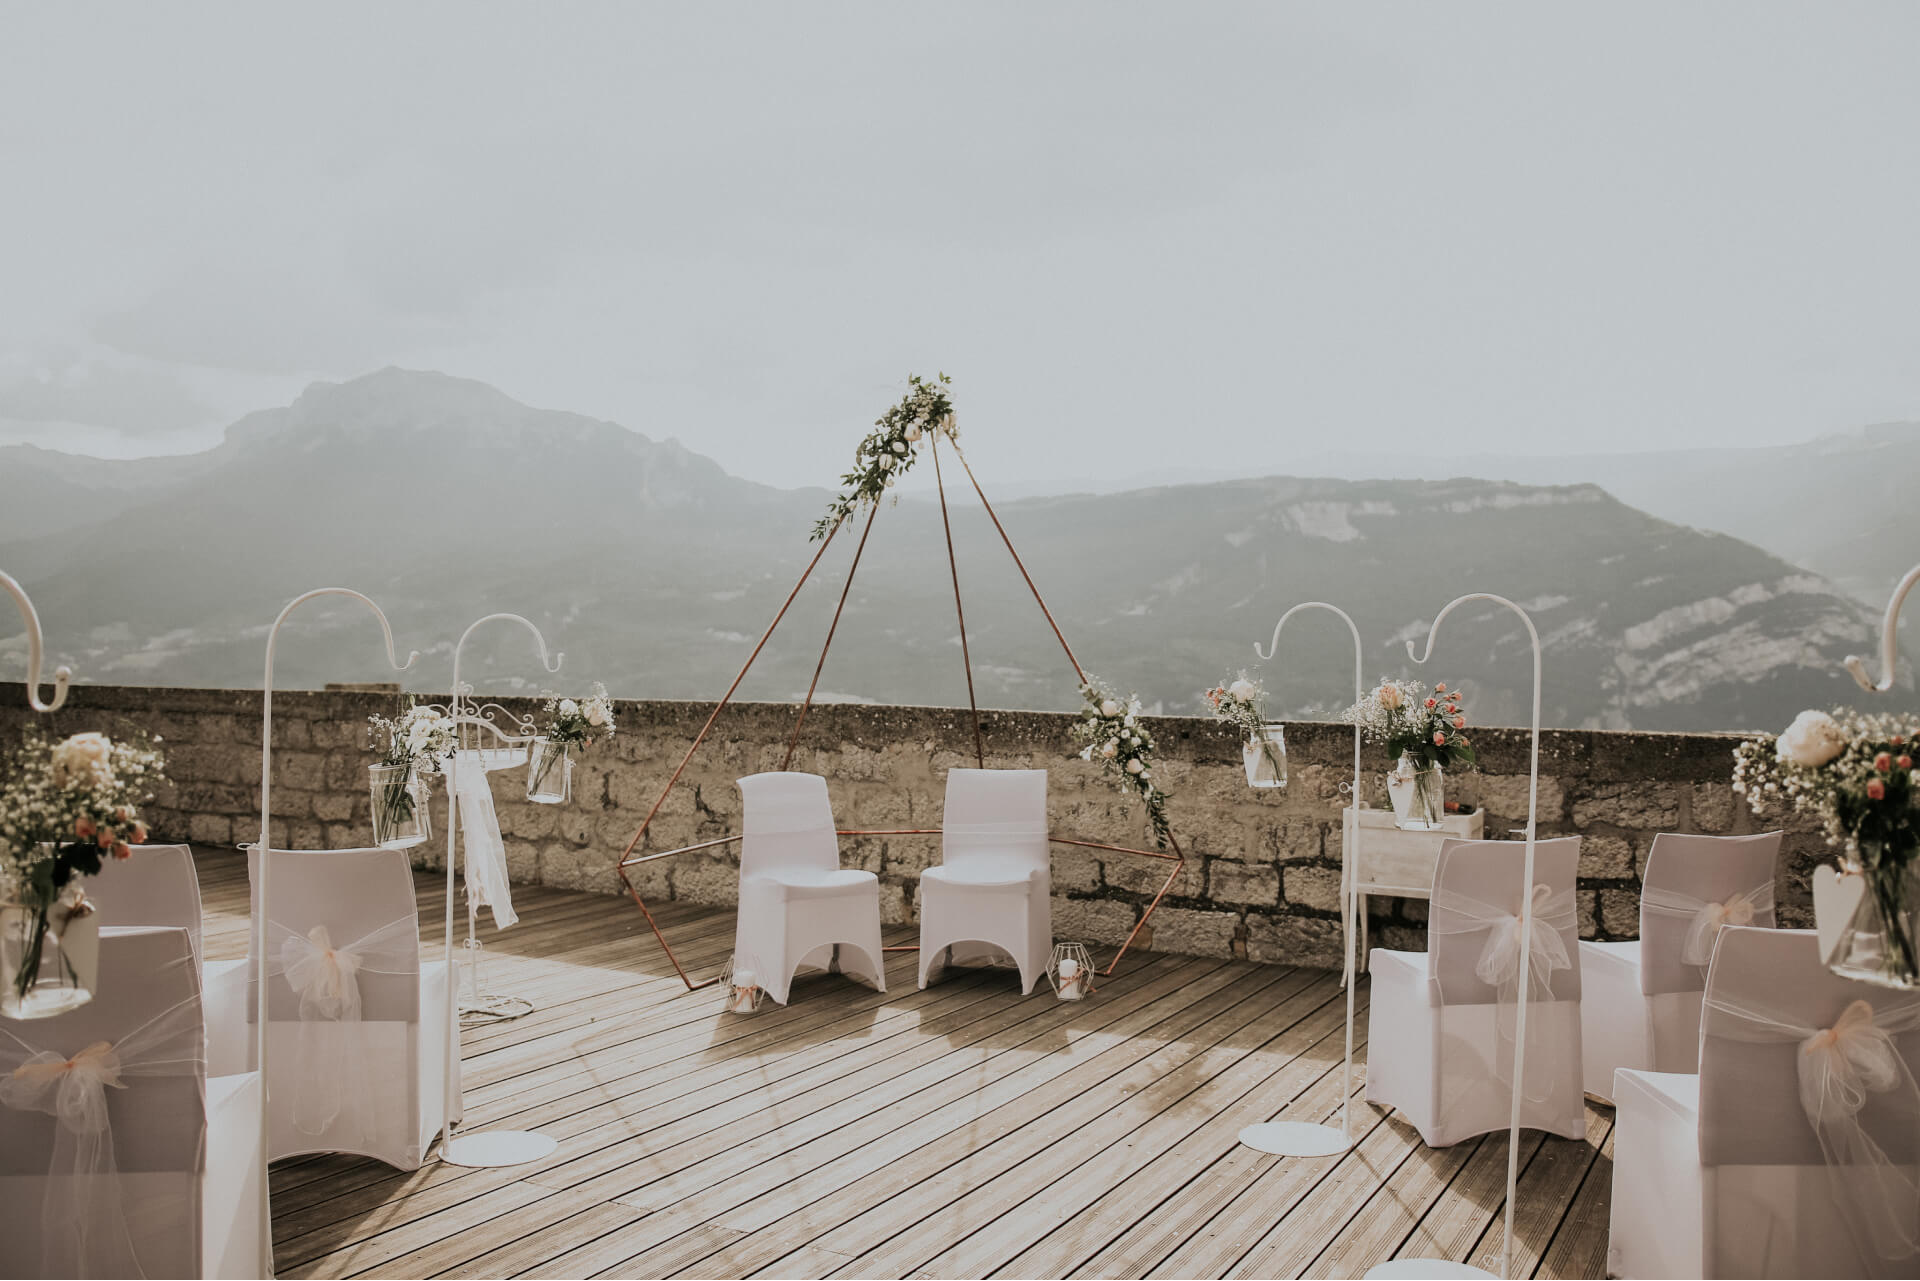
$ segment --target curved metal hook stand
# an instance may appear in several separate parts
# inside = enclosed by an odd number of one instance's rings
[[[268,1019],[268,985],[264,980],[266,960],[265,918],[271,846],[270,839],[273,673],[278,634],[290,615],[305,602],[324,596],[343,596],[363,603],[380,624],[389,663],[395,672],[407,670],[419,657],[418,651],[411,651],[405,663],[398,662],[391,627],[383,611],[368,597],[351,589],[330,587],[311,590],[290,601],[272,624],[267,641],[263,679],[261,801],[261,822],[256,849],[258,860],[257,878],[258,895],[251,923],[253,954],[263,979],[256,982],[255,1060],[260,1070],[263,1090],[267,1088],[266,1055]]]
[[[1240,1140],[1263,1151],[1276,1151],[1284,1155],[1326,1155],[1328,1147],[1337,1152],[1352,1147],[1350,1108],[1355,1011],[1354,898],[1352,890],[1353,860],[1343,856],[1341,872],[1341,917],[1343,944],[1343,984],[1346,990],[1345,1041],[1338,1145],[1324,1126],[1309,1126],[1304,1132],[1290,1128],[1302,1123],[1277,1123],[1288,1130],[1271,1129],[1276,1123],[1250,1126],[1241,1131]],[[1257,659],[1268,662],[1278,653],[1278,640],[1286,623],[1302,611],[1318,609],[1332,613],[1346,623],[1353,642],[1355,704],[1364,696],[1364,650],[1358,627],[1347,611],[1325,602],[1313,601],[1294,605],[1280,616],[1274,627],[1267,652],[1262,653],[1257,641],[1253,646]],[[1356,828],[1361,785],[1362,731],[1358,723],[1354,724],[1352,793],[1342,815],[1343,836]],[[1303,1137],[1304,1143],[1288,1143],[1289,1134]],[[1350,840],[1342,842],[1350,850],[1356,843]]]
[[[43,657],[43,635],[37,613],[30,599],[16,580],[0,571],[0,588],[12,597],[22,616],[28,639],[27,671],[25,678],[27,701],[32,710],[41,713],[51,713],[62,707],[67,699],[72,676],[71,669],[64,665],[57,667],[53,675],[53,693],[50,701],[42,702],[39,695]]]
[[[1443,608],[1430,627],[1425,652],[1416,655],[1412,641],[1406,642],[1409,659],[1423,665],[1431,656],[1434,640],[1442,622],[1459,605],[1482,600],[1502,606],[1517,614],[1525,626],[1531,643],[1533,659],[1529,803],[1523,862],[1523,883],[1529,896],[1534,881],[1541,709],[1542,653],[1538,632],[1528,613],[1513,601],[1497,594],[1473,593],[1456,598]],[[1521,928],[1518,944],[1521,969],[1513,1060],[1504,1231],[1501,1255],[1501,1276],[1510,1275],[1524,1082],[1524,1062],[1529,1002],[1531,941],[1535,913],[1523,909],[1520,914]]]
[[[1881,639],[1881,676],[1877,682],[1869,677],[1863,657],[1851,656],[1845,659],[1844,666],[1864,691],[1886,694],[1892,688],[1897,667],[1897,630],[1900,614],[1907,596],[1920,581],[1920,565],[1916,565],[1904,576],[1892,594],[1883,619]]]
[[[470,1135],[454,1133],[452,1089],[443,1092],[444,1115],[441,1136],[441,1159],[451,1164],[488,1166],[520,1164],[540,1158],[554,1149],[554,1141],[541,1135],[517,1131],[490,1131]],[[455,872],[458,854],[458,788],[448,786],[444,945],[447,985],[443,1080],[455,1081],[459,1026],[458,980],[454,960]],[[555,652],[549,660],[548,645],[538,627],[522,615],[502,612],[483,616],[468,626],[455,646],[453,672],[448,709],[457,725],[478,725],[499,733],[497,728],[470,708],[471,687],[460,679],[464,645],[481,626],[494,621],[516,622],[532,634],[540,662],[549,674],[559,671],[565,655]],[[475,935],[477,909],[470,901],[468,915],[469,944],[475,958],[474,982],[478,996],[478,941]]]

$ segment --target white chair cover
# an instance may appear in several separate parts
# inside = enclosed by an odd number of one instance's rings
[[[743,830],[735,952],[770,968],[760,978],[763,989],[775,1002],[786,1004],[793,975],[802,964],[841,969],[884,991],[884,955],[881,943],[877,877],[869,871],[840,868],[837,834],[824,778],[796,771],[755,774],[738,780],[743,800]]]
[[[1839,978],[1823,968],[1813,932],[1734,927],[1723,930],[1705,992],[1699,1076],[1620,1070],[1615,1087],[1619,1102],[1610,1267],[1621,1275],[1790,1276],[1920,1276],[1920,1095],[1910,1069],[1920,1051],[1920,998]]]
[[[452,789],[457,796],[463,837],[466,893],[470,906],[491,908],[496,929],[508,928],[519,920],[512,905],[510,880],[503,841],[487,774],[488,753],[475,750],[459,750],[454,755],[452,765]]]
[[[267,1276],[271,1269],[259,1081],[255,1075],[231,1076],[210,1085],[205,1076],[203,1028],[192,948],[184,929],[122,927],[102,932],[99,994],[92,1003],[53,1019],[22,1023],[0,1021],[0,1275],[12,1277]]]
[[[1522,1124],[1573,1139],[1584,1135],[1579,1013],[1581,993],[1575,887],[1579,837],[1537,841],[1532,892],[1522,895],[1524,845],[1509,841],[1445,841],[1438,858],[1429,912],[1429,952],[1413,953],[1373,949],[1368,960],[1372,974],[1368,1099],[1401,1109],[1430,1146],[1444,1146],[1509,1126],[1513,1059],[1522,973],[1527,974],[1529,995]],[[1533,916],[1528,964],[1523,966],[1520,943],[1523,901]]]
[[[1019,969],[1023,993],[1031,993],[1046,969],[1052,948],[1047,783],[1045,770],[987,770],[955,768],[948,773],[943,820],[943,863],[926,869],[920,881],[920,987],[924,989],[949,956],[963,960],[1006,953]]]
[[[206,962],[202,946],[203,910],[192,850],[186,845],[135,846],[129,859],[112,862],[98,877],[90,878],[86,892],[100,914],[102,926],[167,926],[187,929],[200,974],[201,998],[208,1040],[206,1070],[209,1077],[247,1071],[249,1065],[246,963],[240,960]]]
[[[268,1130],[270,1159],[315,1152],[347,1152],[370,1156],[401,1169],[418,1169],[440,1128],[445,1090],[453,1092],[455,1118],[460,1115],[457,1060],[452,1080],[443,1077],[447,1029],[448,974],[444,962],[421,961],[414,889],[405,851],[362,849],[342,851],[273,851],[266,916],[268,941]]]
[[[1645,874],[1638,941],[1582,943],[1584,1089],[1598,1098],[1611,1098],[1615,1069],[1622,1067],[1668,1072],[1694,1072],[1698,1066],[1701,991],[1715,940],[1725,926],[1774,925],[1773,876],[1782,835],[1778,831],[1759,835],[1724,837],[1663,833],[1654,838]]]

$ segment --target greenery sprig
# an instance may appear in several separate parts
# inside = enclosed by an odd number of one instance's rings
[[[938,430],[951,440],[958,439],[952,403],[947,390],[952,380],[942,372],[930,381],[911,374],[905,397],[877,420],[874,429],[856,447],[854,468],[841,478],[848,489],[832,501],[825,516],[815,523],[811,536],[812,542],[825,538],[863,507],[876,503],[915,462],[920,444]]]
[[[1155,742],[1140,717],[1140,699],[1134,694],[1123,699],[1096,678],[1089,675],[1080,690],[1084,701],[1083,713],[1071,730],[1074,740],[1084,745],[1078,754],[1081,760],[1098,763],[1119,791],[1139,797],[1145,807],[1158,847],[1165,848],[1171,833],[1165,810],[1169,795],[1153,781]]]

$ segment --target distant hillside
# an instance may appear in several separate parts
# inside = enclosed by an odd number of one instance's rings
[[[257,684],[263,630],[293,592],[329,582],[358,587],[386,605],[401,642],[429,652],[408,679],[426,689],[447,682],[451,643],[471,618],[502,608],[529,614],[568,655],[565,685],[601,678],[619,695],[711,699],[725,688],[814,550],[805,536],[828,491],[772,489],[730,476],[708,458],[607,422],[524,406],[482,383],[389,369],[349,383],[314,385],[292,405],[243,418],[219,448],[124,481],[126,466],[56,455],[30,460],[49,478],[96,497],[69,526],[0,531],[0,563],[25,581],[42,608],[52,647],[88,679],[177,684]],[[1685,729],[1770,727],[1850,690],[1837,660],[1870,644],[1871,612],[1822,581],[1742,541],[1654,519],[1590,485],[1553,488],[1459,478],[1437,483],[1269,478],[1004,503],[998,510],[1083,665],[1171,712],[1191,712],[1209,681],[1254,663],[1251,648],[1288,604],[1315,597],[1346,604],[1364,629],[1370,674],[1409,671],[1403,646],[1458,591],[1498,591],[1527,605],[1547,642],[1547,719],[1552,725]],[[821,682],[827,697],[961,704],[966,701],[938,507],[915,500],[882,510]],[[976,499],[954,492],[953,521],[977,686],[984,705],[1055,708],[1074,704],[1072,673]],[[1511,616],[1472,613],[1450,620],[1426,677],[1464,681],[1484,719],[1524,721],[1525,645]],[[856,538],[843,533],[742,691],[744,698],[796,699],[806,688]],[[1343,630],[1304,619],[1263,674],[1283,708],[1329,710],[1351,685]],[[288,684],[379,678],[378,634],[352,613],[324,612],[281,648]],[[467,664],[483,687],[531,689],[543,685],[522,637],[506,631],[471,646]]]

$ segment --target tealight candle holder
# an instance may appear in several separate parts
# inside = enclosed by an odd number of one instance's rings
[[[756,962],[749,956],[736,954],[730,958],[721,978],[720,986],[724,996],[724,1011],[730,1013],[751,1013],[757,1010],[764,992],[758,981]]]
[[[1092,980],[1094,969],[1088,949],[1082,944],[1075,942],[1062,942],[1054,946],[1046,973],[1058,999],[1076,1001],[1085,999],[1093,993]]]

